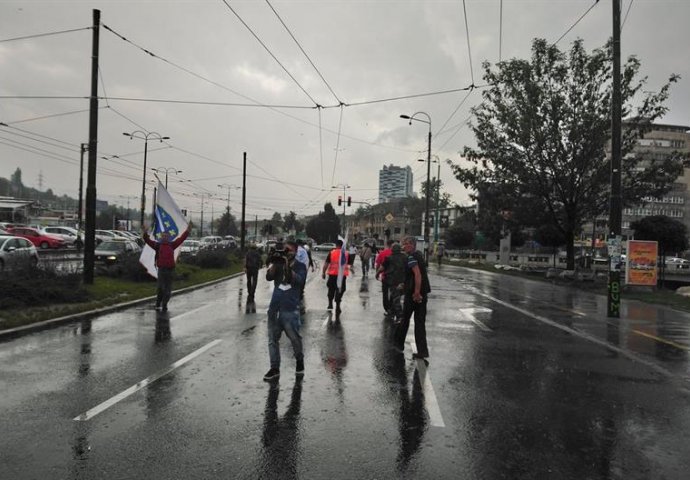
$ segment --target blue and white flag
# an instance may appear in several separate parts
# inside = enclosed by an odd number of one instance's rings
[[[347,240],[349,233],[349,228],[345,234],[345,239],[339,235],[338,238],[344,242],[340,251],[340,256],[338,262],[337,287],[340,292],[342,289],[342,285],[346,270],[348,268],[347,259]]]
[[[174,201],[161,182],[159,181],[156,193],[156,198],[154,214],[154,223],[151,238],[156,241],[160,241],[162,231],[169,233],[169,240],[172,242],[187,229],[188,224],[177,205]],[[155,250],[146,244],[144,247],[140,257],[140,263],[146,268],[147,272],[155,278],[157,278],[157,268],[155,264]],[[174,253],[176,260],[180,252],[179,246]]]

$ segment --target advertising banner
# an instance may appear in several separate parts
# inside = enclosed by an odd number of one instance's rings
[[[629,240],[627,248],[626,268],[625,281],[627,285],[657,286],[657,268],[658,246],[657,241],[647,241]]]

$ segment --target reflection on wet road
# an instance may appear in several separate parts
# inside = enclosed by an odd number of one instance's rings
[[[614,479],[685,478],[690,464],[690,376],[688,357],[690,315],[624,300],[620,320],[606,319],[606,298],[549,284],[445,266],[431,269],[432,290],[426,319],[431,363],[411,359],[414,344],[410,333],[404,355],[391,349],[394,324],[383,316],[380,285],[373,277],[350,277],[339,318],[326,311],[326,288],[320,276],[311,273],[306,290],[307,314],[302,318],[306,373],[303,380],[294,375],[295,363],[288,340],[281,341],[281,377],[275,383],[261,381],[268,366],[266,312],[272,286],[260,278],[255,304],[247,306],[244,279],[239,278],[173,298],[167,315],[143,306],[4,342],[0,351],[0,419],[3,478],[247,478],[394,478]]]

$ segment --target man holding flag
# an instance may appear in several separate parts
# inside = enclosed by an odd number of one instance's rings
[[[343,238],[340,236],[336,242],[336,248],[332,250],[325,259],[321,278],[325,278],[328,273],[327,288],[328,286],[328,311],[333,310],[333,300],[335,300],[336,306],[336,316],[341,313],[340,305],[342,297],[346,290],[346,279],[349,274],[348,262],[349,254],[347,253]]]
[[[172,285],[177,257],[179,253],[178,248],[189,234],[190,227],[172,198],[160,181],[158,184],[155,204],[153,238],[150,237],[145,226],[142,226],[144,240],[146,245],[140,257],[140,263],[145,266],[149,274],[158,279],[157,288],[156,310],[167,311],[168,302],[171,296]]]

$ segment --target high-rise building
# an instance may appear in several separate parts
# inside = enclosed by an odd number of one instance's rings
[[[413,175],[410,167],[400,167],[391,164],[382,168],[379,172],[379,203],[384,203],[388,202],[392,199],[396,198],[413,197]]]

